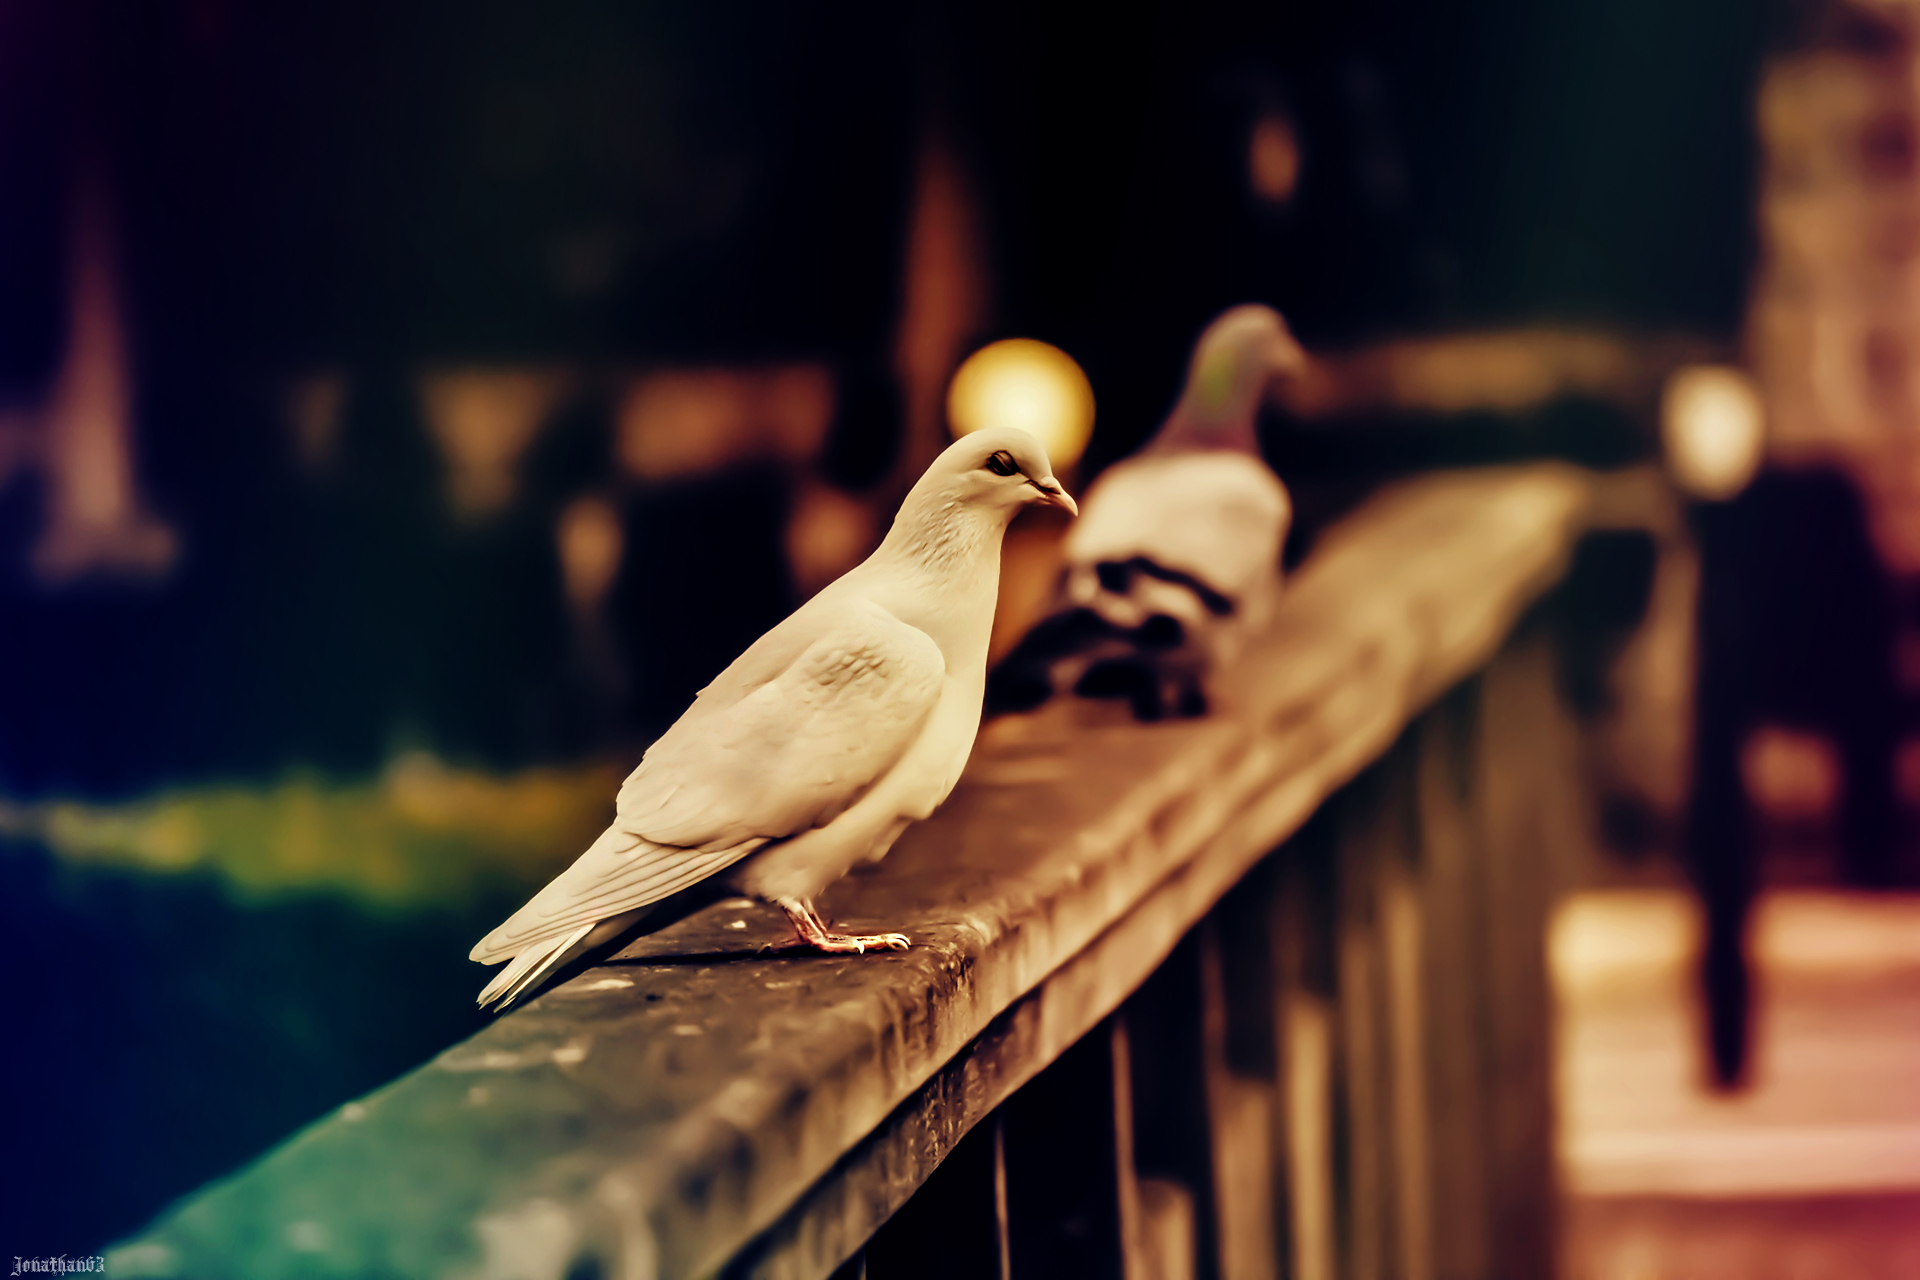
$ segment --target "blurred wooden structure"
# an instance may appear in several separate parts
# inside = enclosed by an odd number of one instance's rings
[[[1546,628],[1528,611],[1557,580],[1615,481],[1564,465],[1434,474],[1384,491],[1320,537],[1267,636],[1231,682],[1239,698],[1207,721],[1142,727],[1066,705],[989,726],[960,790],[880,866],[836,886],[827,907],[846,926],[904,928],[916,943],[907,953],[841,958],[762,949],[786,935],[775,911],[735,899],[646,938],[181,1204],[110,1256],[114,1275],[541,1278],[1068,1276],[1446,1280],[1551,1274],[1554,1194],[1544,922],[1558,858],[1577,845],[1583,802]]]

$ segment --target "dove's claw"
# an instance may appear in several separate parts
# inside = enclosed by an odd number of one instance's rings
[[[800,942],[822,952],[863,954],[869,949],[908,950],[911,941],[902,933],[888,933],[872,935],[849,935],[832,932],[809,902],[797,900],[783,900],[778,904],[788,913]]]
[[[830,953],[854,953],[863,954],[868,950],[909,950],[910,942],[905,935],[897,933],[870,935],[846,935],[823,931],[817,936],[801,938],[802,942],[820,951]]]

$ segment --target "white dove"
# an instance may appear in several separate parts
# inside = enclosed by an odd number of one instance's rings
[[[1255,415],[1279,381],[1305,373],[1309,360],[1278,313],[1262,305],[1245,305],[1228,310],[1209,325],[1196,344],[1182,396],[1158,432],[1140,452],[1109,467],[1085,495],[1085,513],[1064,539],[1065,568],[1059,604],[995,673],[995,705],[1015,710],[1041,702],[1059,682],[1086,696],[1132,696],[1137,717],[1153,720],[1163,714],[1163,691],[1170,687],[1178,714],[1205,711],[1204,679],[1266,621],[1281,589],[1280,555],[1293,515],[1287,490],[1259,453]]]
[[[909,946],[901,933],[852,936],[830,932],[812,902],[860,860],[878,861],[910,823],[928,817],[949,795],[966,764],[979,726],[1003,532],[1018,509],[1037,502],[1078,510],[1054,477],[1044,446],[1024,430],[991,427],[963,437],[945,450],[910,491],[880,548],[755,642],[700,693],[691,707],[653,744],[619,791],[615,821],[582,856],[472,950],[470,958],[483,964],[512,960],[480,993],[479,1004],[508,1004],[558,967],[623,933],[655,903],[711,878],[785,909],[801,941],[828,953]]]

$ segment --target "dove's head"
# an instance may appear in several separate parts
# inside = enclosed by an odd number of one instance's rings
[[[970,506],[1003,512],[1008,518],[1022,506],[1037,504],[1058,506],[1077,516],[1078,507],[1054,476],[1045,447],[1031,434],[1018,428],[992,427],[969,433],[950,445],[931,466],[922,484],[930,482],[945,496]]]
[[[1030,433],[1016,428],[990,427],[964,435],[937,457],[907,496],[875,559],[897,561],[901,558],[921,566],[948,567],[967,562],[990,546],[997,554],[1001,534],[1017,511],[1029,505],[1054,505],[1078,515],[1077,506],[1055,478],[1044,446]]]

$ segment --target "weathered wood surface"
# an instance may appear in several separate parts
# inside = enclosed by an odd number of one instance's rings
[[[908,953],[836,958],[759,949],[787,937],[777,912],[742,902],[721,904],[636,944],[413,1072],[309,1128],[250,1167],[188,1199],[114,1254],[115,1274],[222,1276],[668,1277],[716,1273],[823,1276],[908,1197],[971,1125],[1112,1011],[1240,876],[1389,744],[1417,711],[1488,658],[1518,615],[1558,574],[1595,496],[1590,474],[1553,464],[1432,476],[1385,491],[1327,533],[1291,582],[1272,629],[1232,676],[1225,704],[1208,721],[1153,727],[1101,722],[1069,704],[990,726],[960,787],[940,815],[911,831],[884,863],[835,887],[825,906],[843,925],[905,930],[915,942]]]
[[[1296,1186],[1333,1185],[1342,1211],[1323,1213],[1322,1232],[1341,1224],[1341,1275],[1399,1280],[1527,1280],[1553,1274],[1557,1208],[1545,937],[1550,904],[1585,849],[1591,827],[1574,723],[1555,690],[1555,655],[1541,626],[1519,633],[1485,669],[1420,718],[1387,755],[1332,801],[1317,821],[1330,847],[1319,851],[1329,880],[1293,911],[1285,935],[1311,935],[1300,916],[1331,921],[1331,988],[1338,1028],[1328,1048],[1310,1034],[1294,1054],[1315,1053],[1339,1073],[1338,1099],[1321,1103],[1345,1137],[1337,1167],[1325,1143],[1294,1161],[1315,1171]],[[1324,1260],[1296,1262],[1296,1274],[1330,1274]],[[1312,984],[1293,977],[1293,1001],[1316,997]]]

